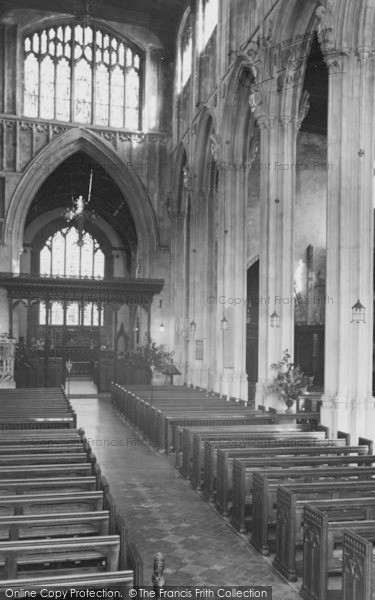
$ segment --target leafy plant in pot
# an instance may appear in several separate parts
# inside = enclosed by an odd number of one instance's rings
[[[295,364],[290,361],[291,356],[286,348],[283,354],[281,361],[272,364],[271,367],[276,373],[275,377],[267,387],[268,391],[279,394],[283,399],[287,407],[286,412],[292,412],[292,406],[301,396],[306,393],[313,383],[315,377],[307,377],[302,371],[300,366]]]
[[[152,339],[150,335],[146,333],[145,338],[145,343],[133,351],[129,352],[126,357],[128,363],[133,369],[146,371],[152,383],[153,384],[164,383],[165,377],[162,373],[170,362],[175,352],[166,352],[163,345],[158,346]]]

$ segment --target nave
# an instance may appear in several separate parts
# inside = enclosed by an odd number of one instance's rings
[[[235,533],[219,515],[191,489],[189,483],[180,477],[174,466],[174,454],[168,456],[161,454],[140,439],[132,428],[119,418],[108,399],[84,399],[72,399],[72,404],[77,415],[77,427],[84,427],[88,439],[108,482],[116,504],[128,527],[130,539],[135,542],[144,566],[144,584],[149,585],[152,573],[151,569],[153,555],[157,552],[164,553],[166,564],[164,575],[167,585],[185,586],[190,585],[257,586],[273,586],[273,600],[296,600],[300,598],[297,586],[282,579],[273,569],[270,559],[260,556],[249,544],[245,537]]]

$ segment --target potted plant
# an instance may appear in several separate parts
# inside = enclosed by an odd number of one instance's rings
[[[275,377],[267,387],[268,390],[272,392],[277,393],[283,398],[287,407],[286,412],[293,412],[292,409],[293,404],[299,399],[301,395],[305,394],[313,383],[315,377],[307,377],[302,371],[300,366],[295,364],[290,361],[291,357],[287,349],[285,350],[281,361],[272,364],[271,367],[276,373]]]
[[[128,364],[135,372],[144,373],[146,372],[148,378],[153,385],[162,385],[165,381],[165,376],[163,373],[167,368],[175,352],[166,352],[163,345],[158,346],[147,333],[146,335],[146,339],[144,344],[133,351],[126,353],[126,360]]]

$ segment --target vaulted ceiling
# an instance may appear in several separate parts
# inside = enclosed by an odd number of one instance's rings
[[[173,54],[178,27],[185,8],[188,4],[188,0],[92,0],[88,1],[82,0],[65,0],[61,2],[54,0],[0,0],[0,16],[7,11],[18,9],[32,9],[54,13],[59,12],[74,15],[79,17],[88,14],[95,18],[141,26],[153,33],[158,37],[169,52]]]

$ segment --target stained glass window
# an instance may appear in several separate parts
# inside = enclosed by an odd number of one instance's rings
[[[39,117],[51,120],[69,121],[120,128],[141,129],[141,89],[142,59],[139,51],[128,46],[121,40],[95,27],[76,25],[67,25],[45,29],[24,37],[24,84],[23,111],[25,116],[34,118]]]

